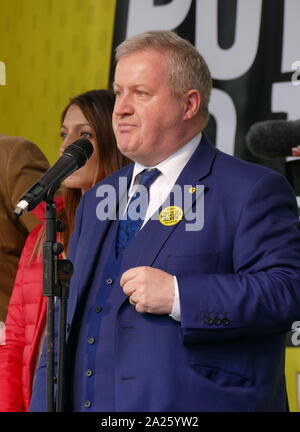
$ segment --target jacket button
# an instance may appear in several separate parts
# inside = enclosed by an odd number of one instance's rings
[[[93,375],[93,371],[89,369],[85,371],[85,376],[89,377]]]
[[[218,325],[220,325],[222,321],[221,320],[220,318],[216,317],[213,319],[213,324]]]
[[[94,344],[95,342],[95,338],[93,337],[89,337],[88,340],[89,345],[90,344]]]
[[[91,403],[89,400],[86,400],[84,403],[84,407],[86,408],[90,408],[92,404]]]
[[[98,313],[99,313],[104,309],[100,306],[96,306],[95,308],[95,312]]]
[[[69,324],[67,324],[66,329],[67,332],[70,332],[71,325]]]
[[[222,319],[222,324],[226,326],[228,326],[231,322],[227,317]]]
[[[105,282],[106,282],[107,285],[111,285],[113,283],[113,279],[111,278],[107,278]]]
[[[212,325],[213,323],[213,319],[211,317],[207,316],[206,318],[205,316],[204,322],[209,325]]]

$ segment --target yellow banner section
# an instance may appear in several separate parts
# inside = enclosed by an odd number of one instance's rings
[[[295,412],[299,412],[299,408],[300,400],[299,398],[300,394],[300,347],[286,347],[286,355],[285,362],[286,360],[285,368],[287,387],[289,406],[290,411]]]
[[[61,112],[71,97],[84,91],[97,88],[107,88],[109,79],[110,60],[112,45],[116,0],[15,0],[0,2],[0,60],[6,67],[1,73],[2,85],[4,80],[6,85],[0,86],[0,133],[11,135],[20,135],[35,142],[41,148],[52,163],[57,159],[60,140],[59,133]]]

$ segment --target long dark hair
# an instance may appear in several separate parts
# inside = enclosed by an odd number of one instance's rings
[[[106,177],[131,162],[126,157],[122,155],[118,149],[112,126],[112,115],[115,99],[114,91],[102,89],[88,91],[72,98],[63,111],[61,117],[61,125],[69,108],[73,105],[78,106],[89,123],[95,135],[96,139],[98,158],[98,166],[93,185],[97,183],[103,176],[103,172]],[[65,221],[66,229],[62,234],[60,239],[64,246],[65,252],[67,252],[70,238],[74,228],[75,217],[75,213],[81,197],[81,189],[63,188],[62,189],[64,197],[64,207],[58,214],[59,219]],[[40,231],[32,256],[33,258],[36,254],[40,255],[42,250],[42,246],[45,236],[45,231],[43,227]]]
[[[91,90],[72,98],[64,110],[61,117],[61,125],[63,122],[66,114],[70,106],[74,105],[78,106],[90,124],[95,134],[96,140],[98,147],[98,168],[95,176],[94,185],[100,180],[104,173],[107,177],[130,162],[128,159],[120,153],[117,146],[115,137],[112,126],[112,113],[115,101],[115,93],[111,90],[103,90]],[[59,216],[66,224],[66,229],[62,237],[63,243],[67,249],[71,233],[73,232],[74,226],[75,212],[81,197],[80,189],[64,188],[64,209]]]

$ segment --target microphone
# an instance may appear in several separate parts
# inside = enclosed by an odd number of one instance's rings
[[[269,120],[256,123],[251,126],[246,136],[246,145],[253,155],[263,158],[272,159],[270,158],[292,156],[292,148],[300,145],[300,120],[289,121],[283,120]]]
[[[93,152],[93,146],[89,140],[85,139],[78,139],[67,147],[60,158],[56,162],[53,166],[48,169],[28,190],[23,196],[15,208],[14,213],[17,217],[25,213],[34,209],[39,203],[45,199],[49,189],[53,188],[57,189],[62,181],[72,173],[86,164]]]

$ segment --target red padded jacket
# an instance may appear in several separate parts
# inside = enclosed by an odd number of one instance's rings
[[[41,228],[42,223],[32,231],[27,238],[20,260],[13,290],[9,305],[5,326],[5,342],[0,347],[0,412],[13,412],[28,411],[32,387],[32,382],[36,365],[41,338],[44,332],[46,316],[46,299],[42,294],[42,259],[34,258],[30,265],[30,258]],[[38,220],[44,221],[44,202],[33,211]],[[63,205],[62,196],[56,199],[57,210],[61,209]]]

